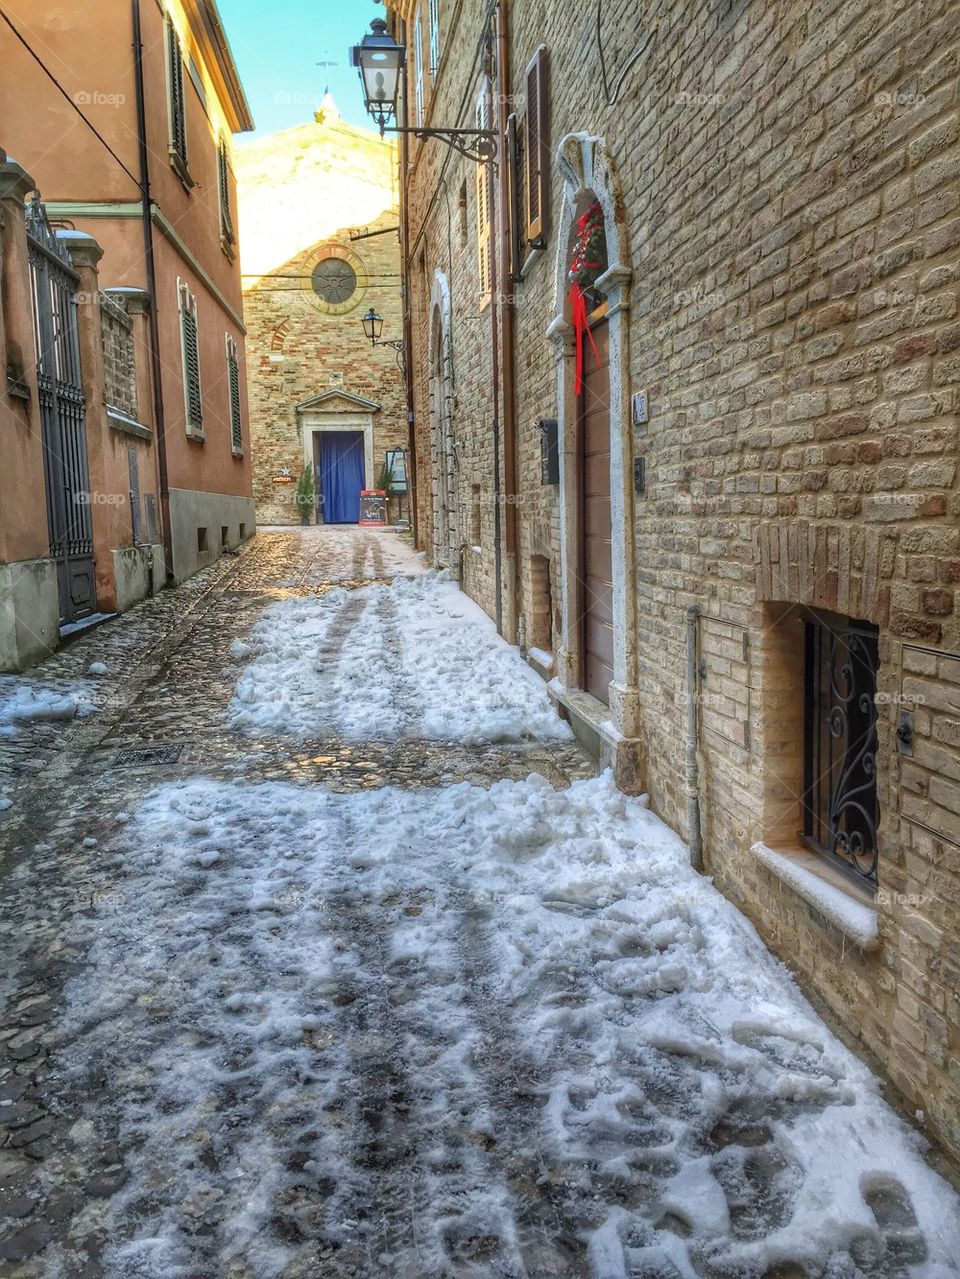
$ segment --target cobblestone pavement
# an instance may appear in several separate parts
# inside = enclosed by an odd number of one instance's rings
[[[483,785],[537,771],[557,786],[594,770],[575,745],[453,747],[414,742],[346,745],[328,736],[307,742],[243,736],[226,730],[224,713],[239,669],[230,644],[247,633],[267,606],[278,600],[388,578],[402,561],[394,535],[359,531],[329,536],[323,530],[267,530],[237,555],[227,556],[174,591],[165,591],[119,618],[85,634],[30,673],[31,679],[51,688],[81,687],[96,711],[82,720],[31,723],[11,739],[0,738],[0,790],[12,803],[0,816],[0,1193],[0,1273],[13,1279],[49,1276],[78,1279],[102,1275],[103,1204],[126,1180],[123,1151],[108,1113],[65,1087],[54,1066],[64,1040],[57,1024],[64,982],[83,968],[85,949],[96,929],[84,931],[113,868],[111,841],[147,792],[159,783],[198,776],[248,781],[285,780],[350,792],[390,784],[413,788],[461,780]],[[110,1092],[110,1077],[93,1078],[92,1091]],[[91,663],[104,663],[106,673],[91,674]],[[199,1279],[220,1271],[183,1272]]]

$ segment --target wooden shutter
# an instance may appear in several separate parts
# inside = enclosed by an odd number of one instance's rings
[[[201,430],[203,418],[198,345],[198,331],[195,299],[186,286],[180,285],[181,328],[184,374],[184,387],[187,430]]]
[[[545,241],[549,231],[549,105],[548,54],[545,46],[541,46],[535,53],[526,70],[525,234],[527,241]]]
[[[476,175],[477,241],[479,290],[483,300],[487,299],[491,292],[490,227],[491,223],[492,187],[490,180],[490,166],[485,162],[475,164]],[[489,85],[485,81],[476,108],[476,127],[482,130],[488,128]]]
[[[239,365],[236,345],[234,340],[228,336],[226,340],[229,403],[231,427],[231,440],[232,448],[237,451],[242,450],[242,426],[240,388]]]
[[[221,230],[223,237],[232,242],[234,237],[230,199],[230,190],[228,156],[225,140],[221,138],[218,143],[218,178]]]
[[[179,38],[173,24],[168,21],[169,100],[170,112],[170,146],[185,164],[187,160],[187,145],[182,52]]]

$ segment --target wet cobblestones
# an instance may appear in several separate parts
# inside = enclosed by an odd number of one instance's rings
[[[465,747],[406,741],[348,745],[326,735],[310,741],[246,737],[225,727],[225,712],[240,666],[229,650],[275,600],[386,579],[405,562],[392,535],[360,532],[330,537],[312,530],[265,531],[237,556],[225,557],[195,579],[80,637],[29,674],[32,679],[52,687],[81,685],[95,712],[82,720],[29,724],[13,739],[0,739],[0,789],[12,802],[0,819],[0,1271],[11,1279],[90,1279],[102,1273],[100,1258],[105,1241],[100,1206],[123,1180],[123,1156],[108,1125],[80,1118],[82,1099],[63,1090],[51,1068],[51,1057],[62,1043],[56,1021],[64,982],[82,966],[86,947],[96,934],[93,905],[113,893],[115,859],[108,849],[147,790],[168,781],[199,776],[250,781],[281,780],[348,791],[390,784],[412,788],[466,781],[481,785],[538,771],[556,786],[595,770],[575,744]],[[53,1243],[61,1260],[53,1270],[46,1259]],[[103,662],[106,674],[90,674],[92,662]]]

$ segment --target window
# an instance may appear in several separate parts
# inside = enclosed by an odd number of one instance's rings
[[[879,815],[876,782],[877,727],[876,676],[878,661],[877,626],[831,615],[811,614],[805,622],[805,722],[803,836],[811,846],[844,864],[862,880],[877,883],[877,831]]]
[[[143,542],[141,520],[139,479],[138,466],[138,454],[136,446],[127,446],[128,466],[129,496],[131,515],[131,530],[134,545],[139,545]]]
[[[221,547],[226,548],[229,544],[229,526],[221,526]]]
[[[230,173],[227,144],[225,139],[221,137],[218,141],[217,160],[221,245],[226,248],[231,248],[235,242],[235,238],[230,195]]]
[[[184,65],[180,39],[172,23],[168,18],[167,23],[167,50],[169,133],[169,150],[172,165],[186,185],[192,186],[187,167],[188,158],[184,87]]]
[[[198,553],[206,553],[208,550],[208,531],[207,527],[197,527],[197,545]]]
[[[524,170],[525,236],[529,246],[544,248],[549,229],[549,117],[548,54],[545,46],[541,46],[528,65],[526,71],[526,117]]]
[[[490,176],[490,165],[486,163],[476,163],[477,244],[479,289],[482,303],[489,301],[492,286],[490,233],[491,229],[493,192]],[[476,107],[476,127],[481,130],[489,127],[487,122],[490,117],[489,102],[489,83],[485,80]]]
[[[243,451],[239,360],[236,344],[233,338],[228,335],[226,341],[227,376],[231,430],[231,444],[233,452],[238,453]]]
[[[414,125],[423,125],[425,120],[425,97],[424,92],[422,24],[419,8],[414,19],[413,32],[414,72]]]
[[[202,424],[203,420],[198,343],[197,307],[196,299],[184,282],[178,279],[179,307],[180,312],[186,428],[187,433],[202,438]]]
[[[428,22],[429,30],[429,72],[431,80],[435,80],[439,67],[441,54],[440,47],[439,12],[439,0],[429,0]]]

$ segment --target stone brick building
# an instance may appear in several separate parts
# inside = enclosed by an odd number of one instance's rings
[[[703,865],[864,1051],[874,1057],[943,1147],[960,1156],[960,498],[956,412],[960,377],[960,9],[947,1],[843,0],[595,5],[528,0],[481,6],[394,0],[393,31],[408,48],[404,118],[409,125],[493,127],[500,143],[497,166],[475,164],[434,140],[408,139],[402,168],[421,538],[550,680],[559,707],[629,788],[648,790],[653,807],[688,839]],[[569,273],[587,258],[597,263],[578,298]]]
[[[388,346],[372,348],[360,320],[371,307],[383,318],[383,341],[402,338],[396,147],[373,132],[343,123],[329,94],[313,122],[244,144],[237,152],[239,206],[243,242],[244,314],[247,327],[247,365],[257,516],[261,523],[298,523],[300,516],[294,499],[296,482],[306,465],[315,466],[318,520],[323,518],[324,471],[321,464],[332,443],[349,447],[332,458],[332,467],[355,460],[353,478],[372,489],[389,451],[408,444],[405,386],[396,351]],[[331,508],[328,494],[328,513],[337,518],[356,513]]]

